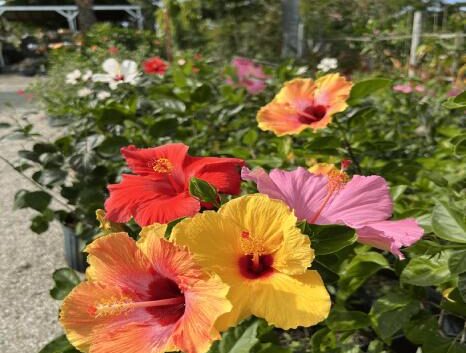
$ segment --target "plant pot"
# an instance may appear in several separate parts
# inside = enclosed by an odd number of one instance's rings
[[[86,245],[86,242],[75,234],[74,230],[62,224],[62,227],[64,235],[64,242],[65,258],[67,263],[69,267],[77,271],[81,272],[85,272],[88,265],[86,261],[86,255],[82,252]]]

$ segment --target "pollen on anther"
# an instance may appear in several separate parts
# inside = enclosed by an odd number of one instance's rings
[[[166,174],[166,173],[170,173],[173,169],[173,165],[168,158],[159,158],[153,163],[152,167],[155,172]]]

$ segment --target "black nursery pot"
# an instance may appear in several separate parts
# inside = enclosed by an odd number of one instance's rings
[[[86,261],[86,256],[83,251],[86,245],[86,242],[75,234],[74,230],[62,224],[62,227],[64,235],[64,242],[65,258],[67,263],[69,267],[77,271],[81,272],[85,272],[88,265]]]

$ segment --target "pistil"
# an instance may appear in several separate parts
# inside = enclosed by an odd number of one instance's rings
[[[123,313],[133,309],[141,308],[145,308],[166,306],[184,304],[185,301],[184,296],[178,296],[173,298],[150,301],[134,302],[128,299],[116,300],[114,299],[109,302],[96,305],[96,310],[95,317],[110,315],[115,315]]]

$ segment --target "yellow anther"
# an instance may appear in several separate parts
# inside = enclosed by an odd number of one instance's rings
[[[155,172],[166,174],[166,173],[170,173],[173,169],[173,164],[166,158],[159,158],[153,163],[152,167]]]

